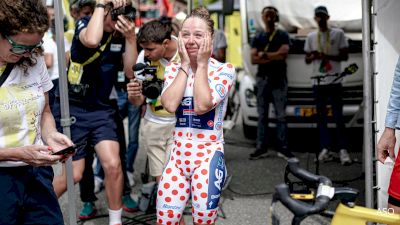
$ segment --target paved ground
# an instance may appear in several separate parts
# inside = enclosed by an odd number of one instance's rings
[[[226,140],[225,151],[227,168],[232,177],[229,187],[223,193],[223,202],[222,206],[223,214],[221,212],[217,224],[223,225],[253,225],[270,224],[269,213],[269,207],[273,191],[276,184],[283,182],[283,177],[285,164],[284,160],[275,156],[254,161],[248,160],[248,154],[254,151],[254,140],[245,139],[242,134],[241,126],[237,125],[234,130],[230,131],[225,134]],[[361,163],[356,163],[350,166],[343,167],[337,162],[324,163],[320,167],[320,173],[329,177],[333,180],[337,181],[336,185],[341,185],[340,180],[351,180],[361,176],[362,167]],[[299,141],[290,144],[297,147],[295,154],[300,160],[303,167],[315,172],[314,160],[314,155],[306,152],[313,149],[308,147],[313,141],[308,130],[307,132],[300,131]],[[99,200],[96,204],[102,217],[81,223],[87,225],[108,225],[107,209],[103,191],[98,194]],[[139,212],[137,213],[124,213],[124,224],[154,224],[155,219],[154,215],[146,215]],[[136,186],[134,188],[132,195],[136,199],[138,191],[141,186],[140,173],[144,171],[145,152],[139,152],[135,165]],[[292,214],[285,208],[278,204],[277,211],[281,218],[281,224],[290,224]],[[301,224],[319,225],[322,224],[329,224],[329,219],[321,216],[311,216]],[[64,214],[66,224],[68,224],[67,199],[65,194],[60,200]],[[347,182],[347,185],[360,189],[362,194],[364,182],[362,178],[351,182]],[[360,153],[352,152],[351,156],[361,161],[362,158]],[[190,216],[185,216],[185,220],[189,225],[192,224]],[[361,151],[361,140],[354,146],[359,146],[355,151]],[[76,213],[78,213],[82,203],[77,200],[77,208]],[[76,188],[77,195],[79,188]],[[304,133],[304,137],[300,136]],[[224,213],[225,218],[222,217]]]

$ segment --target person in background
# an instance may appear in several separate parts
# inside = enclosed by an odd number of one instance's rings
[[[63,224],[63,216],[52,185],[53,173],[52,165],[67,159],[70,155],[52,155],[52,153],[73,145],[72,141],[66,136],[57,131],[48,100],[48,92],[53,86],[48,74],[41,49],[42,39],[49,26],[49,20],[46,8],[42,0],[1,0],[0,5],[0,81],[0,128],[0,192],[2,200],[0,204],[0,224]]]
[[[58,90],[59,80],[58,56],[57,50],[56,37],[55,23],[54,19],[50,21],[50,33],[48,32],[49,35],[45,35],[43,39],[44,59],[51,79],[54,86],[49,92],[49,105],[53,111],[53,106],[55,99],[55,91]],[[64,37],[65,59],[68,65],[70,47],[69,42]]]
[[[73,1],[70,5],[70,14],[72,18],[76,21],[85,16],[91,16],[95,7],[96,1],[94,0],[75,0],[77,1]]]
[[[206,8],[200,7],[193,10],[183,23],[179,38],[179,54],[181,58],[181,63],[171,63],[166,67],[164,87],[161,99],[163,105],[168,112],[175,112],[177,121],[174,133],[174,144],[169,161],[162,175],[158,191],[157,202],[157,224],[177,224],[182,216],[187,201],[191,196],[193,221],[195,225],[204,224],[214,224],[217,216],[219,197],[227,175],[225,165],[223,140],[223,120],[228,99],[228,92],[235,78],[235,69],[232,64],[219,62],[211,57],[212,51],[212,43],[214,32],[214,25]]]
[[[392,86],[388,105],[386,115],[385,124],[385,128],[383,133],[379,140],[376,148],[377,154],[377,159],[384,165],[388,161],[392,163],[395,162],[391,175],[390,180],[388,191],[389,198],[388,199],[388,208],[393,209],[395,213],[400,214],[400,158],[398,155],[396,158],[394,149],[396,144],[396,139],[395,130],[400,128],[398,116],[400,112],[400,93],[399,89],[400,85],[400,56],[395,68]]]
[[[257,130],[256,150],[250,154],[250,159],[257,159],[269,156],[267,148],[269,109],[270,101],[274,106],[276,118],[276,125],[277,147],[278,156],[285,158],[295,157],[288,148],[288,132],[286,120],[287,90],[288,90],[286,70],[286,60],[289,50],[289,37],[287,32],[276,28],[276,24],[279,20],[279,12],[274,6],[265,6],[261,12],[263,21],[265,25],[265,30],[256,35],[251,44],[251,62],[258,65],[258,71],[256,75],[256,85],[255,90],[257,97],[258,125]]]
[[[143,89],[142,82],[137,77],[127,84],[128,97],[131,103],[137,106],[145,104],[146,108],[145,114],[141,121],[139,135],[140,148],[146,151],[148,155],[150,175],[156,178],[156,182],[158,183],[165,165],[168,159],[170,149],[173,145],[172,134],[176,120],[174,114],[165,111],[161,103],[159,94],[155,99],[151,99],[143,95]],[[166,23],[156,20],[146,23],[141,27],[137,36],[137,41],[143,49],[138,56],[137,63],[146,63],[146,61],[152,66],[157,67],[156,76],[161,81],[165,79],[164,74],[165,68],[169,63],[180,62],[178,51],[178,45],[177,38],[171,35],[172,30],[170,23]]]
[[[213,42],[213,46],[212,57],[221,62],[225,62],[226,60],[226,56],[227,42],[226,37],[223,30],[217,29],[215,31]]]
[[[105,173],[106,194],[108,202],[109,224],[114,225],[121,224],[123,176],[119,154],[119,146],[114,117],[116,112],[110,101],[110,95],[117,75],[119,63],[123,60],[123,64],[125,68],[125,73],[133,73],[132,68],[137,56],[135,28],[134,22],[128,19],[117,11],[112,11],[120,7],[127,7],[127,2],[119,0],[98,0],[92,17],[83,17],[76,24],[76,29],[71,48],[71,64],[68,72],[70,113],[76,118],[76,122],[71,126],[72,139],[78,143],[86,143],[86,145],[93,145],[100,160]],[[74,182],[80,182],[85,166],[85,150],[86,146],[82,146],[73,159],[73,168]],[[65,176],[65,167],[62,175],[54,178],[54,185],[57,195],[61,196],[66,190]],[[115,36],[116,31],[124,36],[125,49]],[[78,67],[83,69],[70,69]]]
[[[315,19],[318,24],[318,30],[308,34],[304,47],[306,54],[305,60],[307,64],[313,63],[313,74],[319,76],[340,74],[341,70],[341,62],[348,60],[348,43],[343,31],[338,28],[328,27],[329,14],[326,6],[318,6],[315,10]],[[337,79],[332,75],[316,82],[313,87],[315,97],[317,112],[320,143],[320,151],[317,160],[322,161],[328,161],[332,159],[332,153],[328,150],[332,147],[327,126],[327,104],[331,104],[332,108],[333,118],[336,124],[336,128],[337,150],[339,150],[339,156],[342,165],[350,165],[352,161],[347,151],[347,143],[345,135],[345,127],[343,119],[343,109],[342,96],[343,92],[341,82],[343,78]]]
[[[128,146],[126,152],[126,170],[128,181],[130,186],[135,186],[134,173],[134,162],[138,151],[139,145],[139,130],[141,115],[141,107],[131,104],[128,99],[127,84],[129,80],[122,69],[118,73],[118,78],[115,87],[118,97],[118,104],[119,114],[122,120],[128,117]]]

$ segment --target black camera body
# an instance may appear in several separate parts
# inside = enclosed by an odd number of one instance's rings
[[[145,78],[142,83],[143,90],[142,91],[145,96],[150,99],[157,99],[160,95],[162,91],[163,85],[163,80],[158,79],[156,74],[157,70],[157,66],[147,66],[143,71]]]
[[[136,13],[136,9],[131,5],[126,5],[126,6],[113,9],[112,9],[111,13],[111,17],[113,21],[117,21],[119,15],[124,15],[128,20],[133,21],[134,21]]]
[[[88,89],[89,89],[89,85],[87,84],[68,84],[68,87],[69,95],[74,96],[80,98],[81,98],[85,97]]]
[[[138,79],[142,81],[142,91],[143,95],[150,99],[157,99],[160,95],[162,91],[163,85],[163,80],[157,78],[157,67],[148,65],[148,64],[139,63],[135,65],[134,64],[133,68],[135,75]]]

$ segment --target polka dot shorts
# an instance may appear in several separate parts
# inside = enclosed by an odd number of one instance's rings
[[[201,224],[210,224],[215,223],[221,191],[225,181],[226,176],[226,172],[223,149],[223,144],[214,142],[196,142],[192,140],[176,140],[174,149],[173,149],[168,163],[162,175],[158,190],[157,205],[157,223],[164,224],[178,225],[187,202],[190,196],[192,201],[192,210],[193,222]]]

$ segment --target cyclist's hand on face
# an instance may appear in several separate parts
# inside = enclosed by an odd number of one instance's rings
[[[178,52],[180,56],[181,61],[181,65],[182,67],[190,65],[190,59],[187,52],[184,41],[183,40],[182,34],[183,33],[179,32],[178,43]]]
[[[199,49],[197,59],[197,64],[200,66],[206,66],[208,65],[208,61],[211,55],[212,49],[212,37],[210,33],[209,32],[205,32],[203,41],[202,42]]]
[[[383,164],[388,155],[394,162],[395,160],[394,149],[396,141],[395,132],[395,130],[391,128],[385,128],[385,129],[377,145],[377,159]]]

